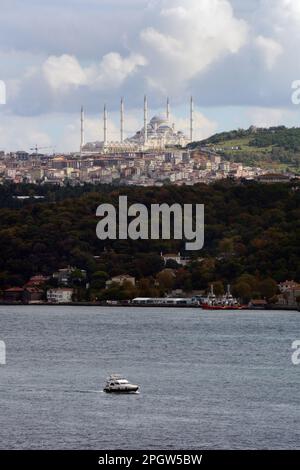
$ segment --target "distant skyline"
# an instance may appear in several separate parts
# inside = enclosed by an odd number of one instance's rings
[[[188,134],[189,118],[189,96],[193,95],[195,103],[195,139],[205,138],[216,132],[254,125],[265,126],[284,124],[288,126],[300,126],[300,107],[291,103],[291,83],[300,78],[300,68],[298,48],[300,41],[300,0],[26,0],[2,0],[0,22],[0,79],[6,83],[7,103],[0,106],[0,150],[28,150],[35,146],[54,146],[57,152],[78,150],[80,141],[80,106],[84,106],[86,115],[85,130],[87,141],[103,140],[102,119],[103,104],[108,104],[108,140],[119,140],[119,99],[124,95],[126,112],[125,135],[131,135],[143,126],[143,95],[147,93],[149,104],[149,117],[165,112],[166,97],[170,97],[172,117],[177,127]]]

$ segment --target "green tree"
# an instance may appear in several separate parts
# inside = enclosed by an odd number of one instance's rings
[[[176,278],[174,274],[171,270],[166,269],[162,271],[157,275],[157,278],[160,288],[164,290],[164,291],[168,291],[172,289],[175,283],[175,278]]]
[[[268,299],[266,300],[270,299],[275,296],[278,290],[278,288],[277,284],[273,279],[269,278],[267,278],[260,282],[259,286],[259,290],[262,297]]]
[[[253,291],[252,290],[251,286],[246,282],[244,281],[240,281],[233,285],[233,295],[243,300],[243,302],[247,303],[251,300]]]

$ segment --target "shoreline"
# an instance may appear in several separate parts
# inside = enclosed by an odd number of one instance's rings
[[[0,302],[0,306],[12,306],[35,307],[43,307],[47,306],[52,307],[63,307],[67,306],[72,307],[87,307],[122,308],[120,307],[129,308],[148,308],[179,309],[197,309],[207,311],[199,306],[195,305],[169,305],[161,304],[163,305],[153,304],[144,304],[136,305],[138,304],[120,303],[111,305],[99,302],[82,302],[60,303],[49,303],[45,302],[39,303],[32,303],[10,302]],[[253,311],[289,311],[300,312],[299,308],[287,306],[279,306],[271,305],[264,308],[255,308],[251,307],[245,308],[241,310],[234,309],[230,310],[208,310],[212,312],[229,311],[239,311],[241,312],[250,310]]]

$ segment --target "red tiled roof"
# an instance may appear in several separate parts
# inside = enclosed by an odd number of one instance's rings
[[[3,292],[23,292],[24,289],[19,287],[15,287],[7,289]]]
[[[25,287],[25,290],[32,293],[43,293],[43,290],[39,289],[36,287]]]

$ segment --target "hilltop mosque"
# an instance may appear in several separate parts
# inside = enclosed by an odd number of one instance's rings
[[[142,129],[136,132],[134,136],[124,139],[124,123],[125,119],[124,108],[124,100],[121,98],[120,111],[120,140],[117,142],[111,142],[107,140],[107,109],[105,104],[103,115],[103,132],[104,140],[100,141],[85,143],[84,136],[84,111],[81,107],[81,136],[80,153],[112,153],[131,152],[153,150],[163,150],[169,147],[184,147],[193,140],[193,124],[194,106],[192,96],[190,102],[190,134],[189,138],[182,132],[175,129],[175,124],[170,122],[170,106],[169,99],[167,99],[166,116],[155,116],[148,122],[148,105],[147,98],[145,95],[144,102],[144,125]]]

